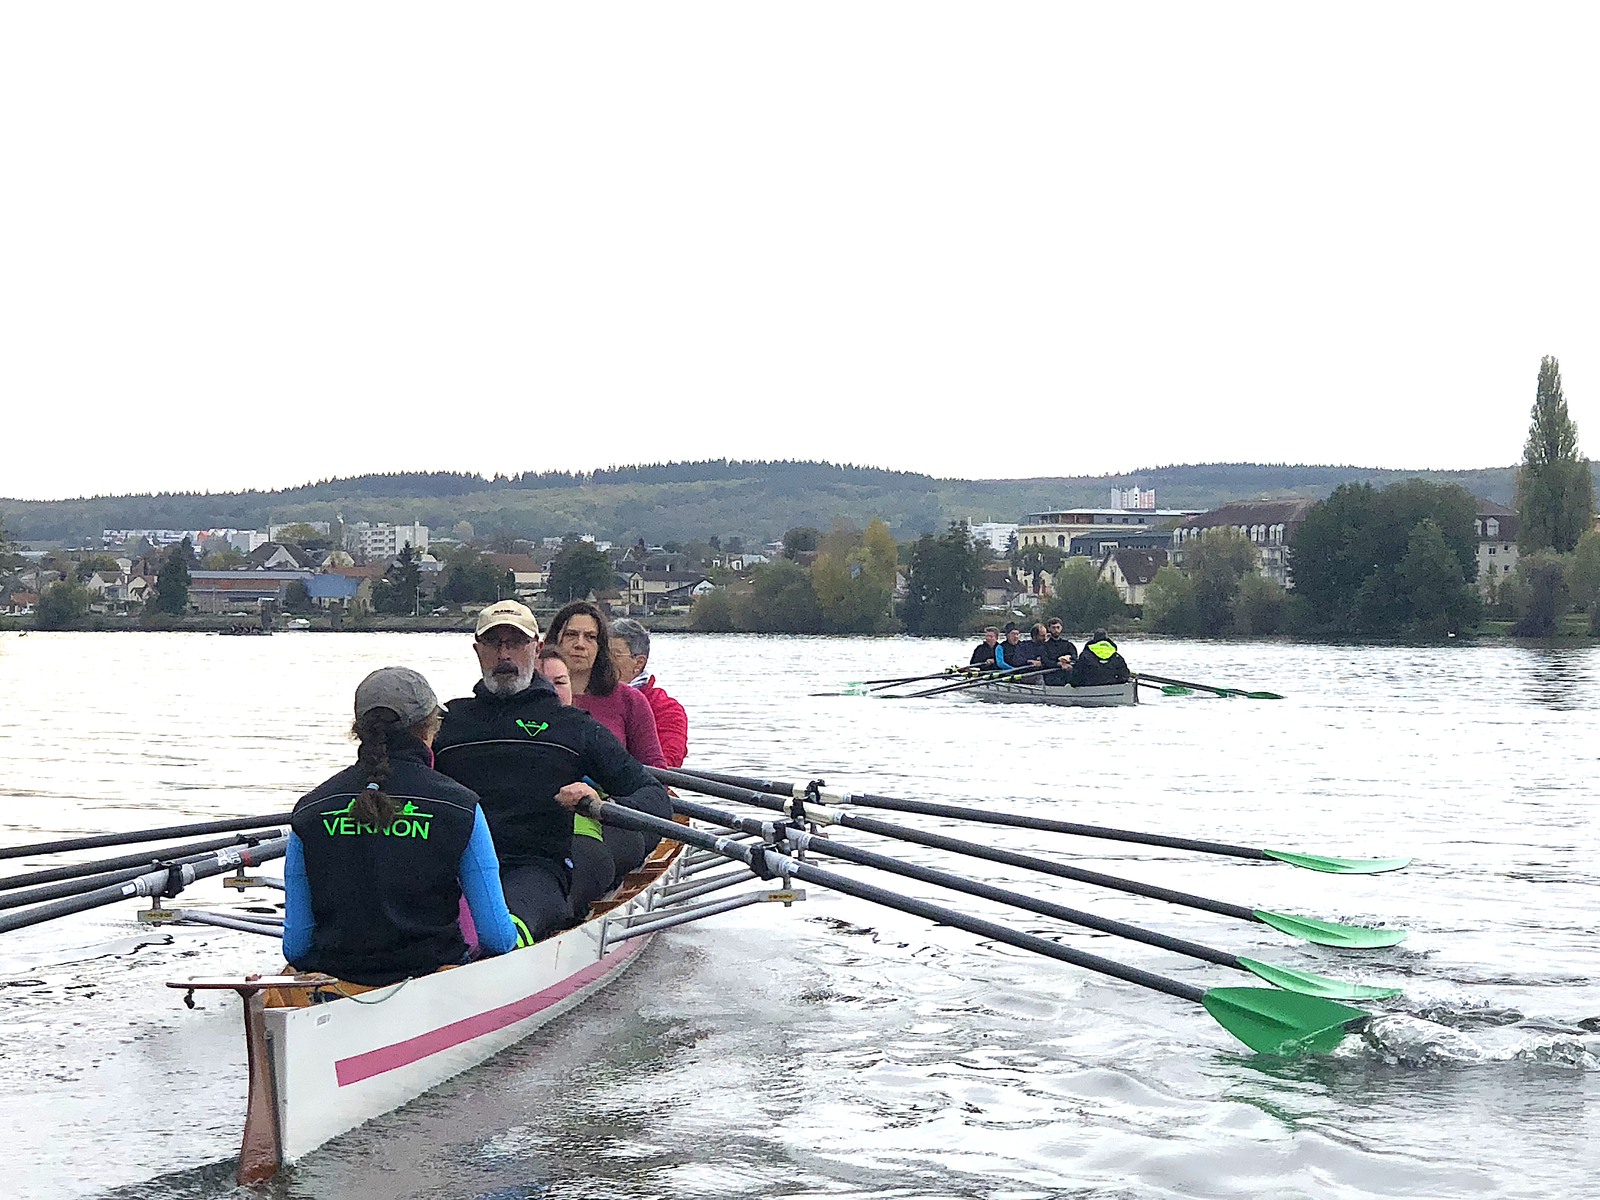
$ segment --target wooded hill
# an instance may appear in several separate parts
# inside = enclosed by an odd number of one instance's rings
[[[268,492],[151,494],[50,501],[0,500],[0,522],[14,537],[82,543],[97,540],[103,528],[265,528],[268,523],[333,519],[387,523],[421,522],[441,536],[465,519],[479,536],[541,537],[581,532],[616,541],[643,538],[653,542],[739,536],[749,543],[773,540],[796,524],[828,528],[837,517],[861,524],[881,515],[899,540],[939,531],[952,519],[1019,521],[1032,511],[1107,503],[1111,486],[1154,488],[1161,508],[1211,508],[1230,500],[1283,496],[1323,497],[1342,482],[1369,482],[1379,486],[1410,477],[1460,484],[1479,496],[1509,504],[1512,498],[1513,467],[1461,471],[1411,471],[1328,465],[1212,464],[1163,466],[1120,475],[1004,480],[941,479],[916,473],[816,462],[715,461],[618,467],[586,473],[544,472],[492,478],[449,472],[366,475]]]

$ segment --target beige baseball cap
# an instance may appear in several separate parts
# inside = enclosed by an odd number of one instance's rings
[[[495,626],[508,626],[518,629],[537,642],[541,635],[539,627],[531,609],[517,601],[503,600],[485,608],[479,614],[475,629],[475,637],[480,637]]]

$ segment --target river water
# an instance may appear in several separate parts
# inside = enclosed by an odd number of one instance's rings
[[[1298,945],[1268,928],[853,833],[861,844],[1256,957],[1404,989],[1371,1026],[1325,1057],[1287,1060],[1250,1054],[1196,1006],[818,889],[793,909],[760,905],[661,935],[615,987],[478,1070],[317,1152],[254,1194],[287,1198],[769,1197],[1600,1197],[1590,1154],[1600,1120],[1600,1016],[1595,800],[1600,652],[1480,645],[1393,649],[1128,639],[1123,648],[1136,670],[1285,693],[1277,702],[1149,695],[1137,709],[1086,710],[817,696],[853,679],[911,674],[967,658],[966,641],[658,636],[653,669],[691,713],[691,765],[1215,839],[1336,854],[1417,856],[1410,870],[1383,876],[1329,876],[1271,864],[889,814],[903,821],[1243,904],[1411,931],[1399,947],[1358,953]],[[288,634],[260,639],[171,634],[37,635],[0,635],[0,845],[238,814],[277,812],[352,757],[345,731],[354,684],[372,667],[397,662],[423,669],[444,696],[463,694],[475,676],[464,635]],[[142,932],[127,904],[0,936],[0,1196],[226,1197],[244,1108],[244,1051],[232,994],[185,1009],[166,979],[275,967],[268,939],[203,928]],[[914,883],[877,881],[1201,986],[1255,982],[1226,970]],[[220,908],[236,902],[210,881],[185,900]],[[18,858],[1,875],[52,864]]]

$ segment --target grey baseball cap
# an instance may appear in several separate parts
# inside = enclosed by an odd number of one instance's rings
[[[398,715],[402,724],[409,727],[444,709],[425,677],[413,669],[397,666],[390,666],[373,671],[358,686],[355,693],[355,715],[357,720],[375,708],[389,708]]]

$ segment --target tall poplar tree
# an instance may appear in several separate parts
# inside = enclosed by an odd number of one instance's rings
[[[1542,359],[1523,461],[1517,475],[1516,503],[1519,519],[1519,545],[1524,553],[1550,548],[1562,553],[1573,551],[1582,534],[1591,527],[1594,513],[1594,495],[1588,460],[1579,454],[1577,433],[1564,397],[1557,358],[1547,356]]]

